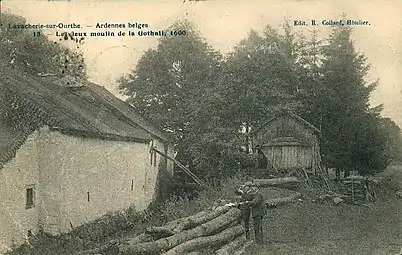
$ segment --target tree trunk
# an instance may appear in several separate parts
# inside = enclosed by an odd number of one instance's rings
[[[215,252],[216,255],[231,255],[237,250],[245,244],[247,240],[246,239],[244,235],[242,235],[230,242],[225,245]]]
[[[335,179],[336,181],[340,181],[341,170],[337,167],[335,169],[336,178]]]
[[[153,241],[153,237],[152,236],[148,234],[143,233],[141,234],[134,237],[135,238],[128,239],[122,242],[123,243],[133,245],[138,243],[147,242]]]
[[[250,129],[249,124],[250,123],[246,122],[246,154],[250,154],[250,151],[249,144],[250,146],[249,142],[250,144],[249,135],[249,127]]]
[[[150,228],[146,228],[146,234],[149,234],[153,236],[159,236],[157,237],[162,238],[174,235],[175,233],[174,231],[165,227],[148,227]]]
[[[208,247],[212,247],[220,245],[233,239],[243,234],[244,230],[240,224],[235,226],[227,229],[215,235],[209,236],[199,237],[181,244],[172,249],[162,255],[178,255]]]
[[[346,178],[350,176],[350,169],[349,171],[348,169],[344,171],[344,178]]]
[[[298,192],[296,193],[291,195],[287,197],[278,198],[274,199],[267,200],[266,203],[268,206],[273,207],[283,204],[292,202],[302,197],[302,194]]]
[[[154,255],[159,254],[189,240],[202,236],[208,235],[212,233],[216,230],[224,226],[226,226],[239,219],[241,215],[241,211],[236,208],[232,208],[226,213],[217,217],[210,221],[192,229],[178,233],[178,234],[152,242],[143,243],[132,245],[120,245],[119,250],[121,255],[127,254],[146,255]]]
[[[190,218],[196,218],[204,216],[209,213],[207,212],[209,211],[202,211],[198,213],[197,214],[181,218],[177,219],[176,219],[165,224],[164,227],[168,228],[169,229],[173,229],[181,222],[185,221]]]
[[[184,230],[186,230],[205,223],[229,211],[231,208],[227,206],[219,206],[214,210],[209,212],[207,211],[203,211],[191,216],[183,218],[167,223],[164,227],[173,231],[176,233],[178,233]]]
[[[201,251],[194,251],[192,252],[186,253],[183,255],[204,255],[206,254]]]
[[[101,254],[105,254],[112,255],[110,254],[117,255],[118,253],[118,246],[109,244],[110,245],[104,245],[94,249],[86,250],[75,253],[75,255],[88,255]]]
[[[258,182],[262,188],[263,187],[276,186],[286,184],[290,184],[299,183],[299,180],[296,178],[298,177],[285,177],[281,178],[265,179],[254,179],[254,182]]]
[[[248,250],[247,249],[252,245],[252,242],[248,241],[242,248],[234,252],[233,255],[240,255],[249,254],[245,252]]]

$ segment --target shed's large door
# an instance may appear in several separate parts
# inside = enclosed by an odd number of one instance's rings
[[[311,147],[293,146],[271,146],[269,147],[264,147],[262,150],[268,161],[268,167],[272,167],[276,169],[302,168],[311,168],[312,164],[312,159],[313,155]]]

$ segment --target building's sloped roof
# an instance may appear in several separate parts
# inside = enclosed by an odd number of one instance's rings
[[[16,93],[21,97],[29,101],[44,111],[50,116],[57,121],[57,128],[68,130],[76,130],[96,134],[107,134],[125,137],[135,138],[139,140],[150,140],[151,138],[148,132],[136,126],[128,120],[122,118],[118,109],[111,107],[107,107],[108,103],[86,86],[79,88],[71,88],[58,85],[54,83],[56,77],[32,77],[20,73],[13,75],[8,74],[4,77],[3,81],[10,90]]]
[[[115,108],[127,118],[132,120],[137,125],[142,129],[159,138],[166,141],[171,141],[172,139],[167,133],[163,131],[158,128],[148,120],[147,120],[142,116],[136,113],[130,105],[116,97],[109,91],[103,87],[95,84],[91,83],[87,86],[105,102],[110,106]]]
[[[9,159],[14,157],[16,150],[25,142],[26,138],[26,137],[23,132],[19,131],[12,132],[11,129],[2,127],[1,125],[0,130],[0,170],[3,164],[9,160]]]
[[[256,130],[252,131],[252,134],[256,134],[266,126],[273,122],[275,120],[283,116],[288,116],[296,120],[310,130],[317,134],[320,134],[321,132],[320,130],[313,125],[296,114],[289,111],[284,110],[277,113],[262,125],[258,128]]]
[[[15,70],[3,69],[1,81],[1,87],[22,99],[27,105],[32,106],[32,111],[40,111],[39,115],[42,116],[44,112],[47,119],[46,123],[51,129],[55,129],[70,134],[74,134],[89,137],[99,137],[107,139],[128,141],[147,142],[151,140],[153,136],[165,140],[170,141],[169,137],[150,123],[136,113],[131,106],[117,98],[101,86],[91,83],[85,85],[80,87],[68,87],[60,84],[60,78],[52,76],[46,77],[34,77]],[[0,136],[2,143],[0,150],[0,165],[4,163],[15,155],[16,147],[21,147],[21,142],[25,141],[27,134],[10,131],[10,129],[4,128],[0,128]]]

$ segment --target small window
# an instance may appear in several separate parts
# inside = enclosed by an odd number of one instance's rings
[[[35,206],[34,201],[35,191],[33,186],[29,186],[28,188],[27,186],[26,193],[26,209],[29,209],[34,207]]]

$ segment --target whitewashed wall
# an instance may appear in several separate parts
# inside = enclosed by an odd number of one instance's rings
[[[0,254],[2,254],[11,248],[12,244],[19,245],[25,242],[28,234],[29,229],[34,234],[38,233],[39,227],[38,215],[41,203],[40,199],[39,174],[37,161],[38,157],[37,150],[37,145],[38,133],[31,134],[25,143],[17,152],[15,157],[4,165],[0,172]],[[26,209],[26,191],[27,185],[35,185],[36,200],[34,208]]]
[[[146,209],[153,198],[158,170],[150,165],[149,144],[128,142],[118,142],[67,136],[56,132],[42,131],[41,136],[42,149],[41,154],[41,176],[47,177],[52,175],[53,179],[46,179],[46,185],[48,189],[48,208],[59,208],[59,232],[67,232],[71,230],[71,226],[75,227],[100,217],[107,213],[122,210],[134,205],[136,209],[140,211]],[[53,212],[49,210],[43,210],[42,219],[49,219],[43,223],[45,229],[53,230]]]
[[[44,128],[29,136],[26,142],[18,151],[15,158],[9,161],[0,171],[1,184],[0,189],[0,254],[4,253],[13,243],[19,245],[25,242],[29,230],[35,235],[41,228],[51,234],[67,232],[73,228],[100,217],[110,212],[116,212],[134,205],[135,209],[139,211],[145,210],[154,198],[158,172],[161,159],[160,155],[155,155],[151,166],[150,144],[144,143],[108,141],[97,139],[91,139],[69,136]],[[26,209],[26,191],[27,185],[35,185],[35,208]],[[163,151],[165,146],[155,140],[154,146]]]

